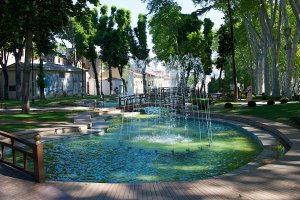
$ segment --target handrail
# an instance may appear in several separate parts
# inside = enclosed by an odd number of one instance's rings
[[[1,153],[0,162],[1,162],[19,170],[34,177],[36,181],[40,183],[45,181],[44,171],[43,150],[43,145],[40,140],[41,140],[41,136],[37,133],[34,137],[35,143],[27,141],[20,137],[3,131],[0,131],[0,135],[4,137],[0,141],[1,149]],[[20,152],[23,156],[23,165],[19,165],[16,160],[17,160],[16,152]],[[28,161],[30,157],[33,161],[34,169],[32,173],[28,168]],[[12,153],[12,161],[6,159],[6,151],[7,149],[11,149]],[[11,140],[9,141],[5,141],[6,139]],[[16,142],[20,143],[19,146]]]

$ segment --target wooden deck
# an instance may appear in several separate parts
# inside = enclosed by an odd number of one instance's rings
[[[39,184],[34,182],[24,175],[4,166],[0,165],[0,200],[23,199],[41,199],[45,200],[70,199],[76,199],[81,200],[86,199],[109,200],[131,200],[135,199],[140,200],[186,200],[209,199],[253,199],[258,200],[262,199],[283,200],[300,200],[300,130],[282,124],[259,119],[258,121],[262,123],[266,128],[269,127],[277,129],[289,139],[292,144],[291,148],[281,159],[269,164],[238,174],[228,174],[211,179],[187,182],[161,183],[129,184],[92,183],[74,182],[63,182],[49,181],[43,184]],[[248,118],[244,121],[254,120],[258,120],[253,118]]]

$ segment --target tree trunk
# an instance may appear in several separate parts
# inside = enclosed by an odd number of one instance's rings
[[[262,66],[263,62],[263,54],[259,53],[258,52],[257,58],[256,75],[256,85],[254,89],[253,87],[253,92],[254,90],[257,94],[261,94],[262,92],[262,90],[263,70]]]
[[[221,77],[222,79],[223,66],[221,66],[220,70],[219,79],[218,77],[219,82],[218,80],[219,84],[219,89],[223,88],[222,87],[222,81]]]
[[[41,77],[42,81],[44,81],[44,77],[43,73],[44,75],[43,66],[43,60],[42,56],[40,56],[39,71],[40,76],[43,76]],[[40,85],[39,86],[40,94],[40,98],[41,100],[45,100],[45,95],[44,91],[45,87],[44,88],[44,83]],[[34,89],[33,87],[32,89]]]
[[[2,68],[4,80],[4,100],[8,100],[8,89],[9,87],[8,82],[9,78],[8,74],[7,67],[9,52],[8,52],[5,50],[1,50],[1,52],[0,63]]]
[[[15,69],[16,89],[16,100],[19,101],[21,100],[22,95],[22,86],[21,77],[22,73],[21,68],[21,59],[24,46],[23,42],[23,38],[21,36],[18,41],[18,43],[14,44],[15,47],[13,51],[15,59]]]
[[[30,63],[32,48],[32,31],[30,26],[28,25],[27,24],[26,33],[26,39],[25,50],[26,48],[25,57],[25,61],[23,71],[22,93],[22,113],[29,113],[30,111],[29,91],[29,86],[30,68]]]
[[[95,60],[91,60],[93,70],[96,83],[96,89],[97,95],[100,95],[100,87],[99,82],[98,75],[96,67]]]
[[[123,77],[123,68],[122,67],[118,67],[119,74],[121,78],[123,85],[125,94],[126,92],[127,94],[127,87],[125,79]]]
[[[286,43],[286,66],[287,64],[285,80],[284,95],[289,98],[293,97],[292,96],[291,86],[292,84],[292,77],[294,69],[294,64],[295,56],[299,34],[299,25],[297,20],[296,24],[296,28],[293,40],[291,37],[291,29],[287,13],[286,4],[285,0],[281,0],[282,13],[282,17],[284,24],[284,35]]]
[[[264,45],[263,52],[263,61],[264,77],[264,91],[265,95],[269,96],[270,94],[270,77],[269,77],[270,75],[268,61],[268,51],[267,38],[268,37],[264,36],[264,43],[263,47]]]
[[[147,92],[147,87],[146,72],[146,68],[147,64],[145,61],[144,67],[142,69],[143,85],[143,92],[146,96]]]
[[[113,67],[109,66],[109,75],[108,80],[110,85],[109,88],[110,86],[110,91],[109,92],[111,96],[112,92],[112,68]]]
[[[231,41],[232,57],[232,63],[233,75],[234,91],[234,101],[238,101],[238,92],[237,79],[237,75],[235,63],[235,53],[234,36],[233,27],[232,12],[229,0],[227,0],[227,5],[229,14],[230,24]]]
[[[275,40],[274,31],[274,25],[275,19],[274,19],[276,15],[272,15],[271,21],[270,19],[269,19],[267,10],[266,9],[265,1],[264,0],[260,0],[261,5],[260,10],[261,13],[263,17],[262,29],[264,29],[265,33],[267,33],[268,38],[269,46],[271,50],[272,70],[272,96],[276,96],[275,97],[280,95],[279,77],[278,66],[279,57],[280,39],[281,19],[281,15],[279,15],[278,23],[277,28],[277,37]],[[272,12],[276,12],[277,4],[277,0],[275,2],[274,11]],[[281,8],[280,7],[279,10],[279,14],[281,10]]]
[[[103,63],[101,59],[100,68],[100,76],[101,86],[100,91],[101,89],[101,95],[103,95],[103,80],[102,76],[103,70]]]

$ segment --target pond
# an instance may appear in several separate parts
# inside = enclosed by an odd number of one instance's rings
[[[261,144],[249,134],[238,130],[230,126],[215,122],[211,124],[213,135],[212,142],[210,142],[209,134],[206,133],[207,122],[199,120],[184,118],[162,118],[155,115],[137,115],[139,116],[121,117],[111,119],[111,126],[106,133],[102,132],[57,140],[53,140],[45,142],[44,149],[44,158],[47,178],[51,180],[92,182],[125,183],[159,182],[176,181],[186,181],[204,179],[226,173],[238,168],[252,161],[262,150]]]

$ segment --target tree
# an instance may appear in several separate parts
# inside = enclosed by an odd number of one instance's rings
[[[16,63],[15,65],[16,73],[15,80],[16,78],[16,99],[20,101],[21,93],[21,69],[20,64],[21,56],[23,52],[24,44],[24,37],[25,35],[23,26],[24,24],[24,19],[18,16],[23,16],[24,10],[19,9],[15,11],[15,8],[22,6],[24,2],[22,1],[10,0],[12,1],[3,1],[0,5],[1,12],[0,31],[0,37],[2,53],[2,58],[5,58],[11,51],[14,54]],[[4,81],[8,83],[8,74],[6,77],[6,61],[2,59],[3,61]],[[5,91],[8,87],[4,87]]]
[[[288,1],[290,2],[291,9],[294,15],[295,19],[293,20],[291,15],[289,15],[288,11],[288,7],[285,0],[281,0],[280,3],[281,11],[284,27],[284,34],[286,46],[286,65],[287,65],[286,69],[285,84],[284,91],[284,95],[290,98],[292,97],[292,76],[295,70],[295,62],[296,54],[299,42],[300,32],[300,22],[299,11],[300,5],[298,0],[292,1],[293,0]],[[296,5],[298,5],[298,10],[296,6]],[[292,37],[292,35],[293,31],[294,33]]]
[[[77,57],[80,58],[84,57],[86,58],[91,62],[94,75],[96,83],[96,87],[97,95],[100,95],[100,88],[98,74],[96,64],[96,60],[98,56],[96,50],[95,44],[95,40],[98,23],[98,13],[96,9],[91,10],[93,11],[88,12],[81,18],[79,22],[75,24],[75,44],[77,53]]]
[[[206,75],[210,75],[212,72],[212,52],[213,34],[212,30],[214,23],[209,19],[205,18],[204,21],[204,25],[203,36],[204,36],[201,42],[202,50],[201,55],[201,59],[204,70],[204,78]],[[206,78],[202,79],[202,83],[200,91],[202,91],[202,89],[205,83],[205,79]],[[204,88],[205,90],[205,87]]]
[[[222,83],[221,82],[222,73],[225,68],[229,63],[228,62],[231,50],[231,47],[230,42],[231,42],[230,38],[230,34],[228,29],[228,24],[223,24],[225,25],[221,25],[221,26],[217,33],[219,39],[218,50],[217,49],[218,56],[216,62],[216,68],[220,70],[219,79],[219,87],[221,88]]]
[[[108,15],[108,7],[105,5],[101,7],[100,11],[101,15],[99,21],[99,23],[96,35],[95,40],[96,45],[100,46],[100,59],[108,64],[108,68],[109,74],[108,80],[110,84],[110,95],[112,91],[112,68],[114,64],[114,60],[115,52],[117,51],[117,47],[113,44],[117,44],[117,35],[115,29],[114,31],[116,11],[118,9],[114,6],[111,7],[111,12],[109,18]]]
[[[7,10],[9,14],[9,12],[16,12],[16,8],[18,8],[17,11],[21,10],[22,15],[19,15],[17,19],[21,18],[24,19],[25,45],[26,52],[25,53],[25,61],[23,70],[22,99],[23,104],[22,107],[22,113],[29,113],[30,109],[29,98],[29,84],[30,66],[30,62],[32,50],[32,37],[35,31],[39,31],[40,19],[48,19],[42,22],[47,24],[47,25],[51,31],[57,32],[61,31],[62,27],[65,26],[69,16],[80,16],[87,7],[87,0],[78,0],[74,5],[71,1],[55,0],[33,1],[27,1],[17,1],[20,3],[20,7],[15,7],[14,10]],[[96,5],[99,2],[96,0],[90,0],[88,1]],[[50,14],[52,17],[48,18]]]
[[[39,70],[37,80],[37,85],[39,86],[40,94],[40,98],[41,100],[45,100],[45,95],[44,90],[46,86],[44,81],[45,75],[43,68],[43,60],[45,55],[50,55],[48,54],[53,53],[56,46],[56,42],[54,36],[54,34],[46,30],[41,31],[35,34],[33,38],[33,42],[35,43],[35,47],[40,61],[39,66]]]
[[[139,14],[138,18],[137,27],[136,27],[132,30],[131,28],[129,32],[130,38],[130,50],[134,60],[139,64],[141,60],[143,66],[140,68],[142,68],[143,82],[143,94],[147,94],[146,70],[146,68],[149,62],[149,51],[150,51],[147,46],[147,30],[146,32],[147,24],[147,19],[146,15],[142,14]]]
[[[149,23],[150,25],[150,34],[152,34],[154,46],[154,50],[159,60],[166,62],[172,61],[175,57],[178,59],[180,64],[176,66],[178,66],[180,70],[180,88],[185,88],[185,78],[186,72],[190,72],[190,68],[184,60],[184,56],[192,52],[188,47],[190,43],[188,37],[190,33],[197,32],[201,29],[202,22],[198,19],[196,15],[192,14],[181,14],[181,8],[177,5],[168,4],[161,7],[158,12],[154,14]]]
[[[79,59],[77,59],[76,52],[75,35],[76,29],[76,25],[77,23],[75,17],[69,17],[67,25],[63,27],[63,30],[57,34],[57,37],[61,40],[62,44],[67,52],[66,61],[67,59],[67,64],[70,65],[77,66]],[[68,48],[67,42],[71,44],[71,48]]]
[[[111,64],[117,68],[119,72],[119,74],[123,83],[124,89],[126,93],[127,91],[127,87],[125,79],[123,77],[123,73],[124,67],[128,64],[129,58],[129,39],[130,21],[130,17],[131,17],[130,13],[131,12],[124,9],[118,9],[117,11],[115,21],[116,19],[117,28],[115,36],[117,37],[115,41],[118,42],[114,45],[116,45],[117,49],[116,53],[114,54],[115,58]]]

